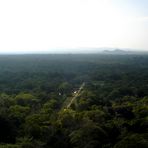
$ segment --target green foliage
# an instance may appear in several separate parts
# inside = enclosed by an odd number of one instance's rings
[[[134,134],[130,135],[124,138],[115,145],[114,148],[147,148],[148,147],[148,143],[147,139],[145,139],[143,135],[137,134]]]
[[[20,145],[12,144],[0,144],[0,148],[20,148]]]
[[[98,126],[94,123],[88,120],[85,120],[85,123],[82,125],[80,129],[73,131],[70,135],[70,140],[73,146],[79,148],[85,147],[88,148],[93,148],[102,147],[103,143],[107,142],[106,141],[107,135],[105,131],[100,127]]]
[[[84,55],[66,55],[15,55],[11,56],[5,55],[1,56],[0,61],[0,147],[5,148],[58,148],[60,147],[67,148],[144,148],[148,147],[148,91],[148,55],[93,55],[88,54]],[[70,102],[75,94],[74,92],[76,92],[77,97],[68,109],[66,102]],[[85,81],[85,85],[80,94],[77,94],[79,88]]]
[[[9,109],[9,114],[10,118],[16,118],[23,119],[29,114],[30,110],[30,108],[28,107],[26,107],[18,105],[13,105],[15,106],[11,106]]]
[[[31,94],[23,93],[19,93],[21,94],[18,94],[15,98],[17,102],[17,104],[24,106],[26,105],[30,105],[30,106],[36,103],[37,101],[37,99]]]

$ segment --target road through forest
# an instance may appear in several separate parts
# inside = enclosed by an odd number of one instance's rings
[[[76,93],[75,95],[74,93],[74,96],[70,98],[67,99],[69,100],[66,100],[64,104],[65,104],[63,108],[66,109],[70,108],[70,107],[77,98],[81,93],[85,85],[85,83],[83,82],[80,87]]]

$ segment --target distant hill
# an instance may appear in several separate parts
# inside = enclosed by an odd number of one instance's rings
[[[118,49],[110,50],[106,49],[108,50],[103,50],[103,53],[110,54],[131,54],[133,52],[130,51]]]

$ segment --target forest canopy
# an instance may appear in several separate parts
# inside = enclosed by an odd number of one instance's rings
[[[5,148],[88,148],[148,148],[148,55],[132,55],[86,54],[48,54],[46,55],[1,55],[0,58],[0,147]]]

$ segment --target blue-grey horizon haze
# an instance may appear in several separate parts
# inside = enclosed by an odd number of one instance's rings
[[[148,51],[148,45],[147,41],[148,35],[148,0],[53,0],[11,0],[0,0],[0,53],[65,53],[87,52],[104,49],[103,47],[108,48],[116,48],[136,50],[143,51]]]

